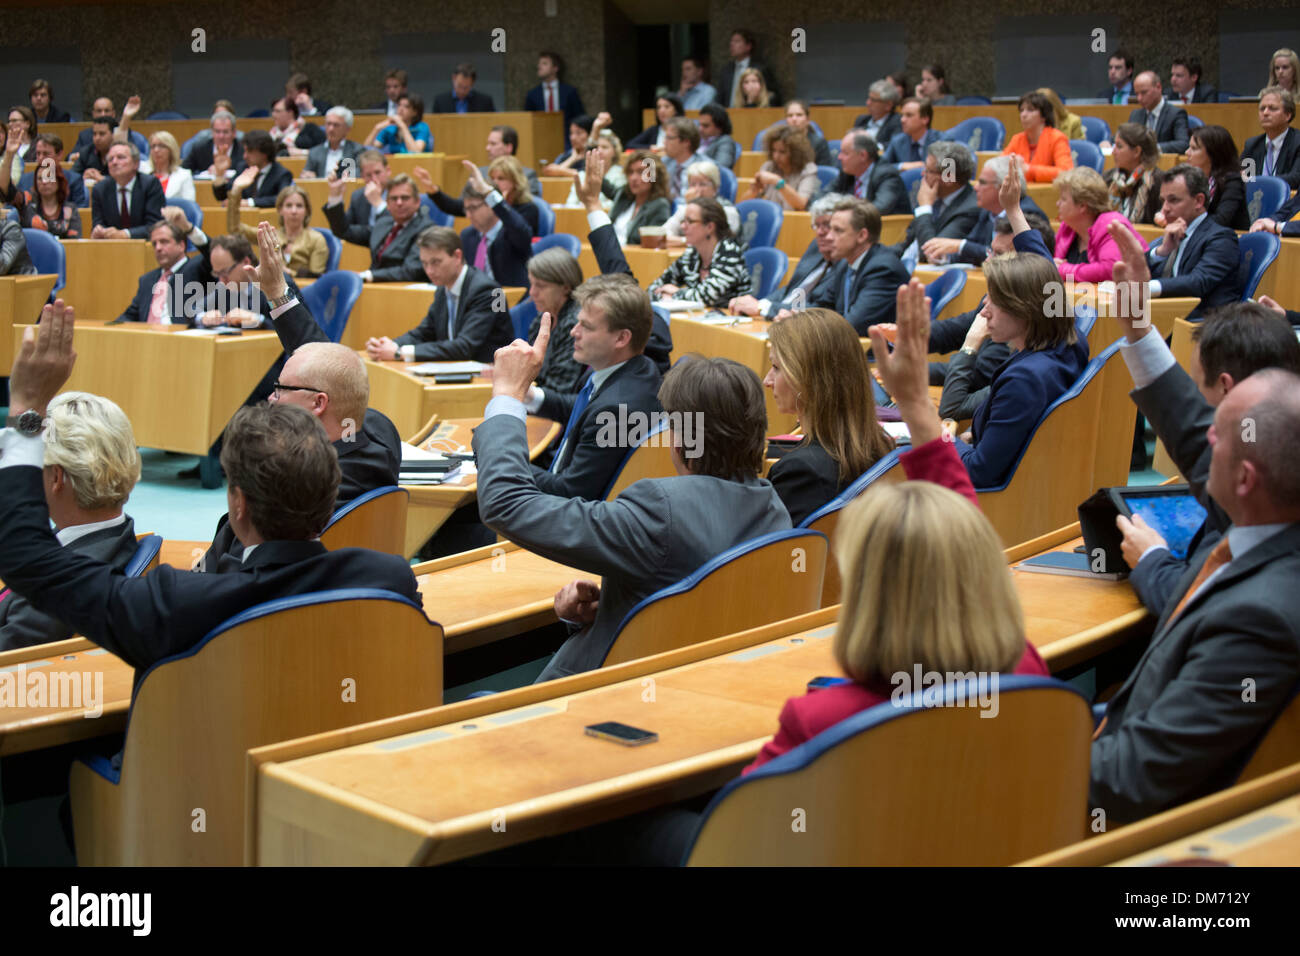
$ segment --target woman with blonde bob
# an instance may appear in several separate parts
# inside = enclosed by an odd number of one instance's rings
[[[1097,171],[1089,167],[1076,167],[1059,174],[1055,181],[1058,191],[1057,210],[1061,226],[1057,233],[1055,245],[1055,256],[1061,276],[1080,282],[1100,282],[1110,280],[1114,264],[1122,258],[1118,245],[1109,233],[1109,224],[1114,221],[1120,222],[1141,240],[1141,236],[1131,222],[1121,213],[1111,209],[1112,197],[1105,181]]]
[[[1270,57],[1269,78],[1265,88],[1272,87],[1281,87],[1289,91],[1295,96],[1300,96],[1300,58],[1295,51],[1289,48],[1280,48]]]
[[[122,510],[141,473],[141,461],[129,419],[117,404],[108,399],[82,392],[64,392],[49,402],[45,434],[43,480],[46,503],[59,542],[63,546],[123,569],[137,551],[133,520]],[[38,610],[17,594],[0,595],[0,651],[71,638],[74,630],[55,617]]]
[[[781,457],[772,467],[768,476],[796,525],[828,502],[895,447],[894,443],[876,419],[869,367],[857,333],[839,313],[821,308],[802,311],[770,327],[771,365],[763,384],[772,390],[775,405],[784,414],[796,414],[805,436],[802,443]]]
[[[326,240],[317,230],[308,228],[312,211],[310,196],[301,186],[294,184],[282,189],[277,196],[275,206],[280,223],[277,233],[286,269],[298,278],[321,276],[326,270],[329,252]],[[227,205],[227,231],[232,234],[243,234],[254,244],[258,242],[257,227],[240,221],[240,197],[257,173],[256,167],[250,167],[234,181],[231,187],[231,200]]]
[[[181,165],[180,146],[173,135],[166,131],[159,131],[149,137],[149,156],[152,172],[162,186],[166,199],[179,198],[191,201],[196,201],[196,192],[191,172]]]
[[[899,457],[908,482],[875,485],[841,512],[834,548],[842,583],[842,606],[833,645],[834,657],[849,681],[788,700],[781,714],[779,730],[745,771],[749,772],[856,713],[891,700],[896,689],[894,675],[913,671],[1007,673],[1047,675],[1048,669],[1026,638],[1023,615],[997,532],[979,510],[975,492],[949,441],[945,439],[928,392],[929,303],[916,279],[897,293],[898,340],[891,354],[882,329],[873,326],[871,335],[881,374],[913,436],[914,446]]]

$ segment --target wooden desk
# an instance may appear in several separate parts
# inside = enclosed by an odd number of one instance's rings
[[[120,315],[136,295],[140,276],[156,268],[157,264],[151,247],[146,240],[81,240],[60,240],[65,252],[67,283],[60,295],[68,304],[75,307],[77,319],[109,321]]]
[[[13,330],[15,325],[34,324],[39,321],[42,309],[57,279],[55,275],[38,275],[34,276],[0,276],[0,367],[6,375],[13,364],[15,341]]]
[[[562,206],[567,200],[575,186],[576,180],[563,176],[548,177],[539,175],[539,181],[542,187],[542,199],[549,204]]]
[[[768,333],[769,323],[762,320],[753,321],[745,320],[732,325],[711,325],[701,321],[702,313],[674,313],[670,324],[673,340],[672,358],[674,362],[682,356],[694,352],[710,357],[724,357],[732,359],[753,370],[760,380],[765,377],[771,365]],[[795,416],[781,413],[777,408],[770,390],[764,389],[769,434],[784,434],[793,429],[797,423]]]
[[[623,246],[623,253],[634,276],[642,288],[648,288],[668,267],[677,258],[685,251],[684,247],[662,248],[655,249],[634,245]],[[600,274],[599,266],[589,243],[583,241],[579,258],[579,263],[585,277],[589,277]],[[586,229],[579,235],[586,236]]]
[[[239,336],[191,334],[177,326],[153,327],[140,323],[106,326],[78,321],[73,342],[79,359],[65,390],[82,390],[113,399],[130,418],[138,445],[203,456],[282,351],[277,335],[268,331],[247,331]],[[15,327],[12,340],[17,343],[23,327]]]
[[[491,396],[491,383],[485,378],[476,378],[470,383],[462,385],[435,385],[431,377],[414,376],[409,370],[410,365],[401,361],[375,362],[368,359],[362,351],[361,356],[366,364],[370,386],[369,406],[390,417],[402,437],[414,436],[436,413],[442,419],[480,417]]]
[[[1174,861],[1193,859],[1206,859],[1220,861],[1236,866],[1296,866],[1300,861],[1300,795],[1292,795],[1260,810],[1232,819],[1188,837],[1178,839],[1155,849],[1117,862],[1117,866],[1154,866]]]
[[[584,826],[708,791],[732,778],[770,736],[784,700],[802,694],[810,676],[838,673],[830,648],[837,608],[827,608],[798,618],[661,655],[561,680],[250,752],[253,780],[247,861],[268,865],[429,864],[445,862]],[[1076,657],[1082,632],[1060,635],[1060,614],[1026,607],[1029,634],[1053,668]],[[643,748],[620,748],[583,735],[585,724],[614,719],[657,731],[661,741]],[[1108,601],[1093,601],[1081,614],[1089,623],[1115,613]],[[1023,578],[1051,578],[1043,575],[1016,575],[1017,590],[1039,587]],[[1128,590],[1126,583],[1078,581],[1082,584]],[[1113,617],[1088,629],[1106,629]]]
[[[133,669],[118,658],[80,638],[8,652],[0,656],[0,689],[7,683],[17,692],[25,685],[27,695],[16,699],[24,706],[0,706],[0,757],[59,745],[121,731],[125,727],[133,679]],[[86,706],[88,695],[102,711],[98,717],[92,716],[94,708]],[[39,700],[33,696],[35,683],[43,686],[45,696]],[[47,706],[52,701],[65,706]]]
[[[474,500],[476,489],[476,476],[467,474],[439,485],[418,485],[404,486],[409,493],[406,530],[406,556],[412,556],[456,509]],[[470,451],[473,430],[482,420],[481,410],[477,416],[441,420],[422,448],[446,451]],[[560,432],[561,424],[545,419],[528,416],[527,431],[530,461],[541,454]]]

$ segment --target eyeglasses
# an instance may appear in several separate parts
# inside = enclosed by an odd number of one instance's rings
[[[700,219],[695,219],[683,217],[682,224],[702,224],[704,220]]]
[[[273,385],[273,392],[278,393],[286,391],[299,391],[318,392],[322,394],[328,394],[325,390],[304,386],[289,385],[276,381]]]

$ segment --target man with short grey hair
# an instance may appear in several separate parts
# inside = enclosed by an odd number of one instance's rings
[[[910,272],[924,260],[923,246],[935,237],[962,238],[970,232],[979,217],[980,208],[970,183],[975,169],[974,157],[964,144],[947,141],[935,141],[927,147],[924,175],[918,189],[913,221],[909,224],[905,237],[894,249]]]
[[[837,193],[825,193],[815,199],[808,209],[814,236],[797,264],[788,284],[775,297],[759,299],[751,295],[736,297],[729,302],[730,310],[739,314],[772,318],[783,310],[797,312],[807,307],[823,283],[827,281],[834,266],[830,225],[832,212],[840,202],[853,197]]]
[[[847,195],[871,202],[882,215],[910,215],[912,210],[905,186],[896,167],[879,161],[878,141],[861,129],[854,129],[845,133],[840,142],[840,149],[837,157],[841,173],[823,190],[822,195],[830,193]]]
[[[901,95],[897,87],[887,79],[880,79],[870,85],[866,103],[868,112],[860,115],[854,120],[854,127],[862,130],[872,137],[877,144],[888,144],[894,135],[902,131],[901,121],[896,110]]]
[[[113,143],[107,152],[106,159],[109,175],[96,184],[92,192],[91,201],[93,229],[91,239],[147,239],[153,226],[162,219],[164,195],[161,185],[155,177],[138,172],[140,153],[133,143]]]
[[[326,141],[314,146],[308,151],[302,178],[327,178],[336,173],[342,178],[360,178],[359,156],[365,147],[348,138],[354,122],[353,112],[344,106],[334,106],[325,113],[324,128]]]
[[[213,113],[210,122],[211,138],[195,143],[183,165],[198,177],[206,176],[215,177],[219,175],[223,177],[229,173],[236,175],[242,171],[245,165],[242,142],[236,136],[236,117],[224,108]]]
[[[922,252],[930,263],[958,262],[979,265],[989,256],[996,223],[1006,216],[999,194],[999,186],[1011,170],[1010,157],[1002,154],[987,161],[979,173],[976,181],[975,194],[980,211],[979,216],[970,232],[963,238],[935,236],[922,244]],[[1029,196],[1023,171],[1017,168],[1020,185],[1020,207],[1027,214],[1031,212],[1041,215],[1045,220],[1049,218]]]

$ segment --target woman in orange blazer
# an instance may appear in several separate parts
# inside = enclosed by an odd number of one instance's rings
[[[1041,93],[1034,91],[1023,95],[1019,102],[1019,113],[1023,130],[1012,137],[1002,153],[1019,155],[1024,163],[1026,179],[1030,182],[1052,182],[1061,171],[1071,169],[1074,165],[1067,136],[1055,127],[1054,110],[1049,100]]]

